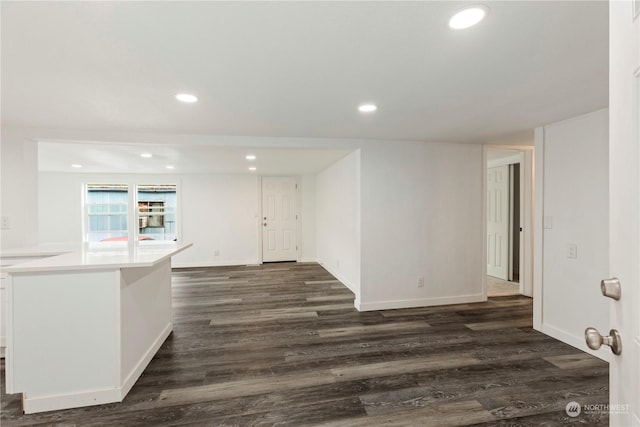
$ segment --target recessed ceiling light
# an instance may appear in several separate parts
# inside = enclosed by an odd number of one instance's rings
[[[256,156],[251,154],[245,156],[246,160],[256,160]]]
[[[377,106],[374,104],[363,104],[359,106],[358,109],[361,112],[373,112],[377,110]]]
[[[154,156],[150,153],[143,153],[139,155],[144,158],[150,158]]]
[[[473,26],[477,24],[485,18],[488,12],[488,7],[481,5],[475,5],[466,8],[456,13],[449,21],[449,26],[453,29],[465,29]]]
[[[250,171],[256,171],[257,168],[254,166],[252,166],[248,168]]]
[[[76,168],[82,168],[82,165],[78,164],[72,164],[71,167]]]
[[[198,101],[198,98],[191,94],[181,93],[176,95],[176,99],[182,102],[189,103],[193,103]]]
[[[166,165],[165,168],[168,169],[172,170],[175,169],[175,166],[171,165]]]

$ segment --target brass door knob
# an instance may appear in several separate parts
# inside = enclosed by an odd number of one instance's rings
[[[585,340],[588,347],[594,350],[598,350],[603,344],[609,346],[612,352],[616,355],[620,355],[622,350],[622,346],[621,339],[619,332],[615,329],[611,329],[608,336],[602,336],[597,329],[592,327],[588,327],[585,331]]]

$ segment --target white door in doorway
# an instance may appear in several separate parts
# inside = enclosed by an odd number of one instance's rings
[[[508,280],[508,258],[509,236],[509,165],[488,168],[487,187],[487,274],[491,276],[505,280]]]
[[[640,112],[640,1],[610,1],[610,76],[609,99],[610,103],[609,118],[609,185],[610,275],[619,278],[622,290],[620,301],[610,301],[610,328],[619,330],[622,343],[622,354],[612,357],[610,365],[610,425],[615,426],[640,426],[640,310],[640,229],[640,213],[638,207],[640,203]],[[607,336],[609,331],[599,331]]]
[[[296,185],[294,177],[262,177],[262,213],[263,247],[262,254],[263,262],[292,261],[297,261],[296,232],[296,216],[295,199]]]

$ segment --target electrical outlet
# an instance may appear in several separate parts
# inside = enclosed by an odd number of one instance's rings
[[[419,289],[420,288],[424,287],[425,281],[424,277],[418,277],[417,281],[417,285]]]
[[[214,256],[216,256],[216,257],[220,255],[220,253],[219,249],[215,249],[214,252]]]
[[[8,216],[2,216],[1,219],[0,229],[5,230],[11,229],[10,228],[10,221]]]
[[[577,259],[577,244],[568,244],[567,249],[567,258]]]

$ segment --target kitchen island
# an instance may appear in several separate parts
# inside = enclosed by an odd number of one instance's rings
[[[171,295],[171,257],[188,248],[191,244],[159,242],[114,242],[85,245],[79,250],[7,267],[7,312],[6,385],[7,393],[22,393],[23,412],[32,413],[122,401],[172,330]]]

